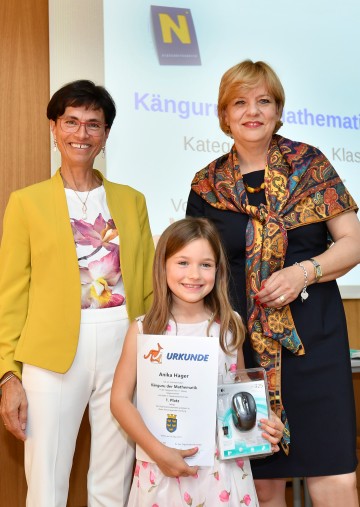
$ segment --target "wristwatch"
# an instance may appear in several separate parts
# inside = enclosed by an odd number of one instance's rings
[[[314,267],[315,279],[315,283],[317,283],[323,275],[322,270],[320,265],[315,259],[311,258],[309,260],[311,261]]]

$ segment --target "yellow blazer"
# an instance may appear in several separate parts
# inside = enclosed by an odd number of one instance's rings
[[[66,198],[60,173],[58,172],[50,179],[11,193],[4,217],[4,227],[0,253],[0,377],[9,370],[21,377],[21,364],[26,363],[63,374],[69,369],[75,356],[78,341],[81,309],[81,288],[79,268]],[[125,292],[127,309],[130,320],[145,313],[150,306],[152,294],[152,269],[154,246],[149,224],[145,199],[143,195],[131,187],[110,182],[97,172],[103,181],[109,209],[118,231],[120,242],[120,260]]]

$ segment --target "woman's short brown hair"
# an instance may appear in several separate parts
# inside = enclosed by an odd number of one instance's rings
[[[89,80],[78,80],[69,83],[57,90],[51,98],[47,108],[47,117],[55,122],[58,118],[64,114],[66,107],[80,107],[84,106],[86,109],[103,110],[105,121],[108,130],[110,129],[116,115],[116,107],[113,99],[110,94],[103,86],[97,85],[93,82]]]
[[[279,78],[273,69],[266,63],[262,61],[254,62],[250,60],[246,60],[227,70],[222,77],[219,88],[218,101],[218,115],[221,130],[227,135],[231,134],[228,126],[225,121],[225,111],[230,102],[236,97],[241,89],[250,89],[260,84],[264,83],[269,93],[274,99],[277,105],[280,117],[281,117],[285,101],[285,95],[284,90]],[[276,124],[274,134],[282,125],[280,119]]]

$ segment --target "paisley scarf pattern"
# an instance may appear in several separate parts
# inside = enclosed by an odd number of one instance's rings
[[[231,152],[214,161],[195,175],[192,184],[192,189],[209,204],[220,210],[229,210],[247,214],[249,219],[246,231],[246,276],[247,322],[248,331],[257,364],[265,369],[267,374],[271,407],[282,420],[285,425],[284,435],[281,444],[285,454],[289,453],[290,435],[289,426],[281,398],[281,359],[282,347],[299,356],[305,354],[304,347],[296,330],[289,305],[279,308],[264,308],[255,304],[254,296],[259,292],[261,285],[274,272],[283,268],[288,243],[287,230],[313,223],[327,220],[343,212],[357,209],[356,204],[327,158],[316,148],[303,143],[295,142],[274,134],[269,147],[264,179],[266,203],[258,207],[250,205],[245,190],[234,144]],[[329,247],[332,240],[329,236]]]

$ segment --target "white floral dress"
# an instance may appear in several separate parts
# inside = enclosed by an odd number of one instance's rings
[[[215,452],[214,467],[201,467],[195,477],[187,477],[171,478],[163,475],[155,463],[139,461],[136,464],[132,486],[127,507],[240,507],[244,506],[257,507],[258,503],[249,460],[246,458],[226,460],[220,460]],[[194,324],[176,324],[170,319],[166,335],[195,336],[206,336],[208,321]],[[231,370],[236,369],[236,355],[226,355],[219,346],[219,374],[225,379]],[[220,324],[214,323],[210,330],[210,336],[219,336]]]

